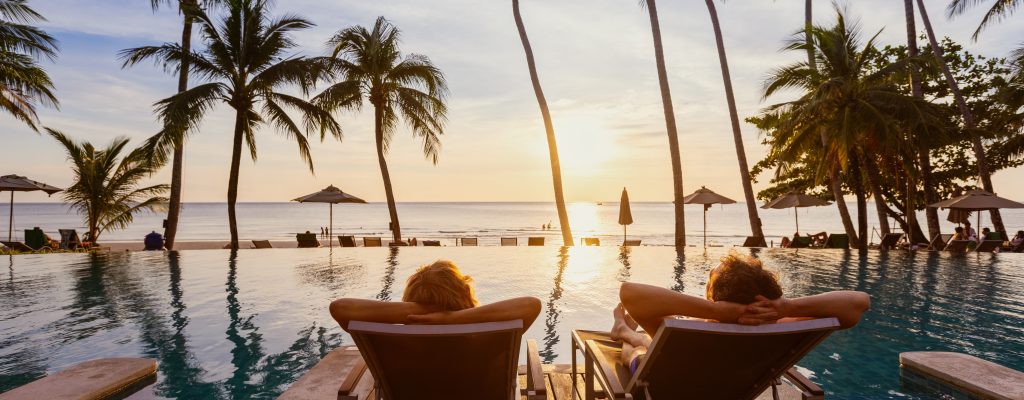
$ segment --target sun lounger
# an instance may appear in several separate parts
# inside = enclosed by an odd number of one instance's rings
[[[788,247],[789,248],[806,248],[810,247],[813,242],[812,237],[808,236],[795,236]]]
[[[19,252],[28,253],[34,252],[36,251],[24,243],[20,242],[4,241],[0,241],[0,243],[10,250]]]
[[[70,250],[75,250],[81,247],[84,247],[82,242],[79,237],[75,229],[59,229],[58,231],[61,236],[60,245],[61,249]]]
[[[528,246],[544,246],[545,238],[543,237],[529,237],[528,240]]]
[[[356,247],[356,243],[355,238],[354,236],[338,236],[339,244],[343,247]]]
[[[751,400],[777,383],[783,376],[803,392],[803,399],[823,398],[824,392],[791,367],[840,326],[836,318],[822,318],[794,322],[750,326],[695,320],[667,319],[653,338],[652,344],[634,373],[620,363],[621,343],[610,339],[606,332],[583,331],[577,330],[572,333],[573,363],[575,368],[577,351],[584,352],[585,380],[585,400],[596,399],[595,380],[608,399],[703,399]]]
[[[974,251],[979,252],[987,252],[991,253],[1002,246],[1003,242],[1002,240],[984,240],[982,243],[978,244]]]
[[[404,247],[409,246],[411,245],[407,242],[403,241],[392,241],[388,242],[388,247]]]
[[[883,250],[887,250],[894,249],[899,241],[903,236],[903,234],[897,233],[887,233],[882,239],[878,247]]]
[[[767,242],[763,236],[747,236],[742,246],[742,247],[757,248],[762,248],[767,247]]]
[[[316,234],[310,233],[303,234],[296,234],[297,246],[299,248],[316,248],[321,246]]]
[[[40,251],[55,250],[60,248],[60,242],[52,240],[47,234],[38,227],[34,227],[33,229],[28,229],[24,230],[25,244],[35,251]]]
[[[477,246],[478,244],[478,239],[476,238],[460,238],[460,245],[463,246]]]
[[[501,246],[518,246],[518,238],[514,237],[508,238],[504,237],[502,238],[501,239]]]
[[[423,246],[428,247],[438,247],[442,246],[439,240],[426,240],[422,241]]]
[[[928,249],[932,251],[940,251],[944,250],[947,244],[953,236],[952,234],[939,234],[934,237],[931,241],[929,245]]]
[[[74,365],[54,374],[0,394],[0,400],[84,400],[117,399],[124,398],[154,383],[156,379],[156,370],[157,364],[155,360],[138,358],[108,358],[89,361]]]
[[[985,236],[985,240],[992,240],[1005,241],[1007,240],[1003,235],[1002,233],[998,232],[990,232]]]
[[[363,378],[364,371],[368,369],[373,382],[372,386],[377,399],[399,400],[412,399],[520,399],[523,394],[529,399],[546,399],[546,389],[536,344],[532,339],[527,345],[527,387],[517,391],[518,362],[523,328],[522,320],[459,325],[396,325],[354,321],[349,324],[349,331],[359,350],[361,358],[337,387],[333,386],[338,400],[366,399],[370,397],[358,392],[358,384]]]
[[[623,245],[624,246],[640,246],[641,244],[641,240],[639,239],[635,239],[637,240],[624,240]]]
[[[849,249],[849,236],[846,234],[830,234],[826,240],[824,244],[824,248],[835,249]]]
[[[587,246],[600,246],[600,239],[595,237],[585,237],[581,239],[582,245]]]
[[[968,251],[970,245],[976,243],[971,240],[950,240],[944,248],[945,251],[954,252],[964,252]]]
[[[252,240],[253,246],[257,249],[268,249],[273,248],[272,243],[268,240]]]
[[[364,237],[363,239],[364,247],[382,247],[382,239],[379,237]]]

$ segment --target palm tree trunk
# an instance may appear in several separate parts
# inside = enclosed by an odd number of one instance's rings
[[[867,250],[867,246],[869,237],[866,207],[866,198],[865,189],[863,183],[863,175],[859,161],[855,155],[851,155],[849,177],[852,181],[853,190],[856,198],[857,214],[857,225],[859,233],[858,241],[859,243],[858,249],[863,250]]]
[[[971,138],[977,164],[978,173],[984,189],[991,193],[995,193],[991,179],[990,171],[981,138],[976,132],[976,121],[963,96],[957,83],[944,59],[942,50],[939,46],[927,13],[922,0],[917,0],[918,7],[927,32],[932,52],[942,69],[944,75],[964,119],[965,126]],[[996,231],[1007,234],[999,210],[995,209],[990,211],[991,220]]]
[[[813,0],[805,0],[805,33],[806,43],[808,44],[812,43],[813,17]],[[806,50],[808,54],[808,65],[812,70],[816,70],[816,63],[814,49],[812,46],[808,46]]]
[[[711,19],[715,36],[728,106],[736,151],[744,194],[752,236],[764,238],[764,236],[752,188],[750,174],[743,142],[730,73],[718,16],[713,0],[705,0]]]
[[[655,53],[656,63],[669,143],[669,149],[671,158],[673,175],[673,199],[675,218],[675,247],[684,248],[686,244],[684,205],[683,178],[676,123],[674,113],[664,57],[661,35],[655,0],[645,0],[650,19]]]
[[[925,200],[926,204],[932,204],[939,201],[935,188],[930,160],[930,149],[926,147],[923,140],[920,140],[918,158]],[[904,0],[908,47],[908,56],[912,58],[917,57],[919,53],[917,45],[917,34],[913,0]],[[932,238],[942,233],[938,215],[938,210],[930,207],[925,207],[928,229],[928,237]],[[916,65],[911,65],[910,73],[912,94],[915,98],[924,99],[921,83],[920,72]],[[907,197],[912,199],[916,190],[916,185],[911,185],[915,190]],[[911,210],[917,209],[911,205],[907,207]],[[916,225],[916,215],[914,219]]]
[[[172,173],[169,198],[168,213],[164,236],[166,249],[173,250],[181,207],[181,196],[183,180],[183,151],[184,141],[175,145],[173,152],[172,165]],[[181,39],[182,50],[185,55],[180,62],[178,89],[179,93],[186,91],[188,87],[189,57],[193,22],[191,17],[187,12],[183,12],[183,27]]]
[[[883,196],[880,182],[881,178],[876,164],[872,159],[865,157],[864,162],[865,169],[867,170],[868,180],[871,187],[872,194],[878,216],[880,232],[882,236],[889,234],[891,230],[888,219],[888,214],[884,211],[887,207],[885,200]]]
[[[574,244],[564,198],[557,145],[550,113],[540,83],[531,46],[521,16],[518,0],[512,0],[513,12],[519,35],[523,44],[532,83],[541,111],[547,138],[555,200],[564,246],[573,246]]]
[[[401,241],[401,230],[390,176],[384,153],[383,126],[383,110],[382,105],[375,104],[375,135],[378,160],[384,185],[391,223],[392,239],[397,242]]]
[[[241,108],[236,111],[236,117],[233,141],[231,162],[227,195],[230,236],[230,249],[235,250],[239,249],[236,212],[235,208],[237,200],[239,176],[240,163],[244,133],[246,125],[245,112]]]

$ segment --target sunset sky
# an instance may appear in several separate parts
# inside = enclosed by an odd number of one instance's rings
[[[388,158],[398,201],[549,201],[552,195],[546,138],[508,1],[449,0],[277,0],[274,14],[298,13],[318,25],[298,35],[299,54],[318,55],[325,51],[324,42],[334,31],[353,25],[370,25],[383,14],[403,31],[403,51],[428,55],[446,74],[451,88],[449,121],[438,166],[434,166],[420,154],[420,144],[404,126],[397,133]],[[567,200],[574,201],[615,200],[625,185],[634,201],[671,201],[671,171],[647,13],[633,0],[523,1],[521,5],[558,136]],[[115,57],[120,49],[179,40],[181,20],[173,8],[152,13],[146,0],[34,0],[31,5],[50,20],[43,26],[60,40],[61,57],[47,67],[55,81],[62,109],[42,111],[43,124],[101,145],[122,134],[139,143],[158,129],[151,104],[175,92],[176,79],[149,63],[124,71]],[[739,200],[742,194],[717,57],[707,10],[701,1],[661,1],[659,9],[683,160],[687,194],[703,185]],[[311,176],[293,144],[269,128],[257,135],[259,158],[256,164],[243,160],[239,201],[285,201],[332,184],[372,202],[385,199],[372,138],[372,108],[338,115],[346,134],[343,143],[330,139],[313,146],[316,174]],[[760,97],[762,79],[770,69],[802,56],[778,52],[786,38],[802,26],[803,0],[749,0],[718,3],[741,119],[754,114],[766,104]],[[224,201],[230,155],[232,111],[222,105],[187,145],[184,201]],[[37,135],[5,114],[1,116],[0,174],[17,173],[61,187],[70,184],[70,173],[61,148],[50,137]],[[988,29],[975,44],[969,39],[980,18],[978,11],[950,22],[945,16],[945,1],[926,1],[937,32],[965,44],[973,53],[1003,57],[1020,42],[1021,15]],[[860,19],[866,37],[883,28],[881,44],[905,42],[903,2],[892,0],[851,0],[851,16]],[[1023,172],[1019,169],[994,176],[997,193],[1024,201]],[[751,166],[764,155],[757,130],[744,123],[743,132]],[[830,24],[835,15],[829,2],[818,1],[815,21]],[[40,194],[18,194],[18,201],[57,201]],[[168,170],[153,179],[167,181]]]

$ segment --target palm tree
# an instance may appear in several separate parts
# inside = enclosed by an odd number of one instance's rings
[[[540,83],[531,46],[521,17],[518,0],[512,0],[513,14],[524,49],[533,87],[539,104],[545,128],[548,145],[555,199],[559,222],[563,237],[563,246],[573,246],[574,244],[564,199],[557,144],[549,109]]]
[[[977,40],[982,30],[995,23],[1009,16],[1018,7],[1024,4],[1024,0],[990,0],[992,4],[973,34],[972,39]],[[984,0],[952,0],[947,7],[947,16],[952,17],[962,15],[972,8],[982,3]]]
[[[313,23],[292,14],[275,20],[269,15],[268,0],[229,0],[227,14],[217,22],[204,10],[196,9],[193,14],[194,21],[198,25],[205,48],[200,52],[186,53],[181,45],[172,43],[126,50],[121,54],[128,66],[149,59],[157,60],[172,68],[180,68],[181,59],[188,58],[190,71],[205,82],[157,103],[157,112],[165,127],[163,132],[151,139],[151,146],[163,153],[182,142],[185,133],[196,129],[207,113],[222,102],[236,110],[227,196],[231,249],[238,249],[238,234],[235,207],[237,200],[240,163],[243,143],[247,146],[250,157],[255,161],[257,157],[255,134],[263,125],[269,125],[297,143],[300,156],[313,173],[313,167],[307,135],[318,130],[322,141],[328,132],[340,140],[341,128],[328,111],[311,102],[279,90],[289,85],[296,85],[304,95],[329,72],[321,60],[288,55],[297,46],[292,38],[293,32],[311,27]],[[297,122],[287,111],[295,111],[303,118]]]
[[[990,170],[981,137],[977,132],[976,121],[961,92],[958,84],[952,74],[943,56],[943,51],[939,45],[925,7],[922,0],[917,0],[919,11],[926,29],[932,53],[940,66],[945,78],[963,117],[965,127],[971,137],[972,145],[976,161],[979,176],[984,190],[994,193]],[[1005,235],[1006,231],[999,210],[995,209],[989,211],[995,231],[1001,232]],[[1013,0],[1003,0],[1002,3],[1008,3]]]
[[[78,143],[58,130],[46,128],[47,132],[63,146],[72,165],[74,184],[63,192],[64,200],[84,215],[87,228],[87,240],[96,242],[103,232],[114,229],[124,229],[132,222],[135,214],[144,211],[156,211],[166,202],[166,198],[159,196],[168,189],[164,184],[140,187],[139,183],[157,171],[161,165],[157,162],[153,162],[144,148],[127,151],[128,138],[122,137],[117,138],[105,148],[99,149],[87,142]]]
[[[371,31],[359,25],[347,28],[336,33],[327,43],[334,49],[329,63],[333,72],[344,80],[329,87],[316,97],[315,103],[327,110],[348,109],[360,109],[365,97],[374,108],[375,140],[378,160],[384,184],[392,226],[393,239],[401,242],[401,230],[390,175],[385,157],[401,117],[411,128],[414,135],[423,139],[423,155],[437,164],[447,112],[446,99],[448,93],[447,84],[443,74],[426,56],[415,54],[404,56],[399,49],[400,31],[383,17],[378,17]]]
[[[181,206],[181,197],[183,174],[183,153],[184,143],[175,143],[173,147],[171,184],[170,185],[170,199],[168,207],[167,219],[164,236],[166,249],[173,250]],[[155,13],[163,3],[168,6],[176,5],[183,19],[180,45],[183,54],[191,54],[191,39],[193,27],[193,19],[191,12],[200,5],[195,0],[151,0],[151,7]],[[189,59],[188,56],[181,58],[178,70],[178,93],[186,91],[188,87]],[[223,2],[219,0],[204,0],[203,4],[207,9]]]
[[[641,0],[640,5],[647,8],[649,14],[652,32],[656,63],[669,143],[669,149],[672,163],[673,181],[673,199],[675,218],[675,246],[679,249],[686,247],[684,206],[683,199],[685,195],[683,191],[683,181],[681,159],[679,148],[677,130],[664,57],[660,27],[655,0]]]
[[[733,89],[719,20],[713,0],[705,0],[708,8],[714,31],[729,111],[734,140],[741,176],[741,181],[744,191],[744,197],[748,212],[748,218],[751,228],[752,236],[764,238],[751,183],[750,170],[746,158]]]
[[[39,126],[37,111],[37,105],[57,107],[59,103],[53,91],[54,85],[47,73],[38,63],[39,58],[55,59],[57,52],[57,40],[42,30],[27,24],[46,21],[44,17],[27,5],[27,0],[0,0],[0,76],[0,108],[38,132]]]
[[[918,156],[921,180],[924,190],[924,197],[926,204],[932,204],[939,201],[933,180],[929,148],[922,146]],[[904,0],[908,53],[908,58],[916,58],[920,55],[917,43],[917,36],[916,23],[913,0]],[[942,233],[939,221],[937,208],[926,207],[926,219],[928,227],[928,237],[932,238]],[[910,65],[910,80],[912,96],[919,99],[924,99],[921,83],[922,79],[919,70],[916,65]],[[912,228],[917,223],[912,211],[907,211],[908,221]],[[908,194],[907,198],[908,202],[906,210],[915,210],[913,203],[914,196]]]

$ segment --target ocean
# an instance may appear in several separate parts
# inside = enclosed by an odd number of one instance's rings
[[[408,202],[397,205],[403,238],[440,239],[447,245],[453,245],[458,237],[478,237],[481,245],[498,245],[501,237],[509,237],[546,236],[549,245],[561,242],[557,215],[553,202]],[[328,225],[328,204],[289,203],[239,203],[237,207],[240,239],[291,240],[295,234],[307,231],[319,233],[321,228]],[[569,203],[568,209],[573,235],[578,244],[581,237],[599,237],[605,243],[621,243],[623,230],[618,223],[619,204],[615,202],[595,203]],[[24,229],[39,227],[56,238],[58,229],[75,228],[81,235],[85,231],[83,219],[66,205],[57,203],[15,203],[14,226],[16,239],[22,238]],[[229,235],[226,203],[185,203],[183,207],[178,236],[179,241],[227,240]],[[641,239],[645,245],[672,245],[674,228],[672,204],[667,202],[638,202],[630,204],[634,223],[627,228],[629,239]],[[390,237],[386,203],[340,204],[334,206],[334,235],[342,235]],[[750,232],[745,205],[714,205],[707,213],[707,239],[710,244],[726,246],[739,245]],[[798,209],[801,234],[825,232],[842,233],[842,226],[835,206]],[[127,229],[107,232],[100,237],[101,242],[139,241],[151,231],[162,232],[163,214],[141,213]],[[782,236],[791,236],[795,229],[793,210],[758,210],[767,240],[778,243]],[[702,210],[700,206],[686,206],[687,244],[699,246],[702,242]],[[1024,228],[1024,210],[1003,210],[1006,227],[1011,233]],[[869,203],[869,227],[873,230],[878,227],[877,213]],[[7,219],[10,204],[0,202],[0,217]],[[954,225],[946,221],[942,211],[943,231],[951,233]],[[987,213],[982,213],[982,226],[991,226]],[[925,225],[924,215],[920,213],[918,222]],[[0,238],[6,240],[7,232],[3,228]],[[541,225],[552,224],[552,229],[546,231]],[[877,235],[872,235],[872,242],[879,242]]]

